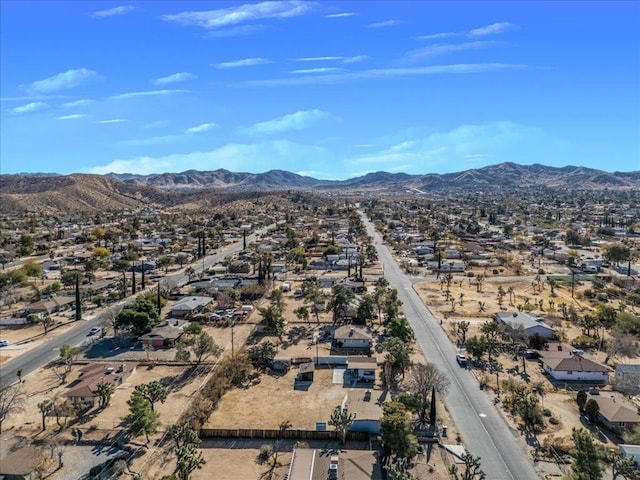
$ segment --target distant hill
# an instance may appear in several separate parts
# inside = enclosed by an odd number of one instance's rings
[[[231,172],[227,170],[203,171],[189,170],[184,172],[147,175],[122,174],[94,175],[75,174],[67,176],[55,175],[0,175],[0,211],[61,211],[132,208],[143,206],[179,206],[188,203],[192,206],[212,201],[211,195],[203,196],[197,193],[206,189],[211,190],[222,200],[225,193],[280,190],[349,191],[393,192],[499,188],[525,188],[542,187],[574,190],[633,189],[640,192],[640,171],[611,173],[579,166],[551,167],[538,164],[526,165],[503,163],[476,169],[471,169],[455,173],[414,175],[399,173],[377,172],[342,181],[320,180],[281,170],[271,170],[260,174]]]
[[[169,193],[155,188],[132,185],[103,176],[96,175],[75,174],[67,176],[40,176],[0,175],[0,209],[4,211],[19,212],[23,211],[66,212],[94,210],[107,210],[129,208],[136,208],[144,206],[161,205],[167,201]]]

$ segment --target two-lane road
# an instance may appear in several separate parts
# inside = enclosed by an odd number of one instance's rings
[[[94,326],[100,326],[106,321],[110,322],[125,303],[125,301],[111,306],[105,311],[89,319],[78,321],[77,325],[65,332],[50,338],[44,344],[24,353],[0,366],[0,389],[18,381],[17,374],[18,370],[22,370],[22,375],[25,376],[50,362],[58,357],[60,347],[65,344],[76,346],[88,339],[89,330]],[[242,241],[233,244],[214,254],[207,257],[192,265],[195,271],[203,271],[220,261],[226,256],[241,251],[243,246]],[[175,285],[184,285],[188,280],[188,276],[182,272],[161,279],[162,284],[166,282]],[[247,235],[247,244],[254,242],[257,234]],[[262,229],[258,233],[262,232],[267,229]]]
[[[482,468],[490,480],[535,480],[539,478],[536,474],[524,449],[509,428],[494,406],[479,388],[478,384],[469,371],[460,367],[455,360],[456,350],[447,337],[440,325],[413,289],[411,280],[402,272],[371,223],[365,215],[360,213],[368,233],[373,239],[389,285],[398,290],[398,297],[403,303],[403,310],[415,333],[417,342],[427,360],[447,375],[451,381],[444,401],[469,452],[481,458]]]

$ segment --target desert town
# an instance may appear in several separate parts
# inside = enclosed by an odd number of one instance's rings
[[[259,479],[496,479],[493,452],[503,441],[518,452],[509,469],[522,469],[520,478],[567,478],[588,468],[609,478],[639,479],[640,451],[640,205],[637,191],[600,191],[571,194],[527,191],[446,195],[405,192],[392,195],[279,192],[234,199],[207,211],[149,207],[62,215],[44,211],[3,215],[0,233],[0,436],[2,443],[0,474],[4,478]]]

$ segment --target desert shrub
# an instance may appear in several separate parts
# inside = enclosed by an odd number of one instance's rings
[[[590,348],[596,347],[600,341],[598,339],[582,334],[574,338],[571,344],[577,347]]]
[[[591,299],[595,298],[596,294],[595,293],[592,289],[586,289],[583,294],[584,297],[587,298]]]
[[[554,425],[558,425],[560,423],[558,419],[555,417],[551,416],[548,421],[549,421],[550,424]]]
[[[543,409],[543,415],[547,417],[551,417],[552,416],[552,412],[547,408]]]

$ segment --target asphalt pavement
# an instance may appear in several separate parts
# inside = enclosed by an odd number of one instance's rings
[[[484,392],[479,389],[478,383],[469,371],[459,366],[455,359],[457,351],[448,338],[439,323],[422,301],[413,288],[411,279],[403,273],[371,223],[361,211],[361,216],[369,234],[374,240],[374,244],[384,268],[384,274],[391,287],[397,289],[399,298],[403,303],[403,311],[414,331],[417,343],[427,360],[447,375],[451,381],[444,400],[463,442],[470,453],[481,458],[481,466],[488,480],[534,480],[539,478],[521,444]]]

